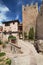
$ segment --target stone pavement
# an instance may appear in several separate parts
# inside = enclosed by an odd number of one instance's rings
[[[43,55],[42,54],[38,54],[35,49],[34,47],[30,42],[21,40],[18,39],[18,44],[21,48],[21,51],[24,53],[20,54],[21,53],[17,54],[18,53],[15,54],[14,52],[14,54],[10,52],[8,52],[10,53],[6,52],[8,57],[11,58],[12,62],[12,64],[10,65],[43,65]]]
[[[33,45],[29,42],[28,41],[18,40],[18,44],[21,48],[21,52],[22,50],[23,54],[10,54],[12,53],[7,54],[11,59],[12,60],[12,64],[10,65],[43,65],[43,55],[42,54],[38,54],[35,49]]]

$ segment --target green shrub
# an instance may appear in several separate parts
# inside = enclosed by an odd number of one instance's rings
[[[5,56],[5,54],[6,53],[2,52],[0,53],[0,57]]]
[[[6,64],[11,65],[11,61],[8,57],[6,60]]]
[[[34,31],[33,26],[31,29],[30,27],[29,35],[29,39],[34,40]]]
[[[13,39],[16,40],[16,37],[11,35],[8,37],[8,41],[9,40]]]
[[[28,33],[24,32],[24,39],[27,39],[27,34]]]

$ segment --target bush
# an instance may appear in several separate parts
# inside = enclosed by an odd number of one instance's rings
[[[27,39],[27,34],[28,33],[24,32],[24,39]]]
[[[16,40],[16,37],[11,35],[8,37],[8,40],[12,40],[12,39]]]
[[[34,31],[33,26],[31,29],[30,27],[29,35],[29,39],[34,40]]]
[[[2,52],[0,53],[0,57],[5,56],[5,54],[6,53]]]
[[[8,57],[6,60],[6,64],[11,65],[11,61]]]

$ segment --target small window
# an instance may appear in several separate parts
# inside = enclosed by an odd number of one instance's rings
[[[15,24],[15,22],[12,23]]]
[[[6,23],[5,26],[10,26],[10,24],[8,23]]]

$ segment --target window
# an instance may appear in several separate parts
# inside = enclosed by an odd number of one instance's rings
[[[10,26],[10,24],[8,23],[6,23],[5,26]]]
[[[15,24],[15,22],[12,23]]]

